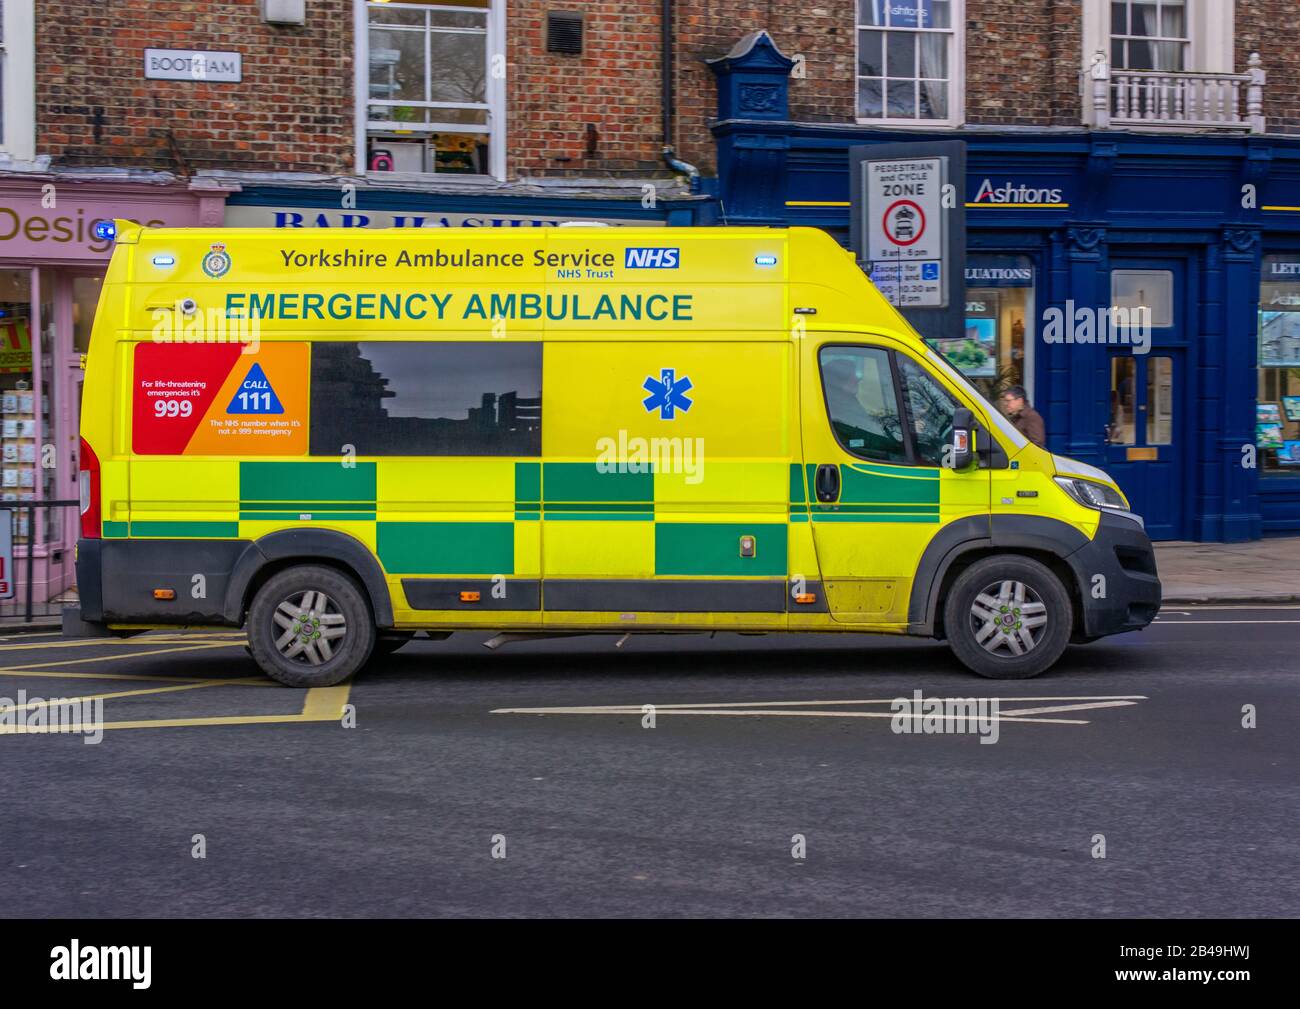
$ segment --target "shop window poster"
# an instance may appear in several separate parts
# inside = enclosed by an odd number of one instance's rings
[[[990,318],[967,318],[964,337],[954,339],[938,339],[936,344],[947,360],[966,375],[972,377],[994,377],[996,373],[996,346],[997,320]]]
[[[1300,466],[1300,441],[1294,440],[1286,440],[1278,451],[1277,456],[1277,460],[1280,465],[1289,466]]]
[[[1287,420],[1292,421],[1300,421],[1300,396],[1282,396],[1282,404]]]
[[[1263,367],[1300,367],[1300,312],[1266,312],[1261,312],[1259,365]]]

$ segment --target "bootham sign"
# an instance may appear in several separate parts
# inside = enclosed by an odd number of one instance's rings
[[[228,51],[213,52],[205,51],[160,49],[145,49],[144,54],[145,77],[149,79],[172,80],[184,80],[225,83],[239,83],[242,79],[242,61],[240,53]]]

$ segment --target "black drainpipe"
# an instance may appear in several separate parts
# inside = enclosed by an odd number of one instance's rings
[[[678,158],[673,148],[672,131],[675,108],[673,77],[673,0],[662,0],[661,13],[662,37],[661,47],[662,59],[662,152],[665,163],[675,172],[687,175],[691,192],[699,192],[699,172],[696,167]]]

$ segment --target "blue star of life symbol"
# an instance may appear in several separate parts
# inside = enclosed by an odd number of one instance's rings
[[[684,412],[688,412],[693,404],[692,400],[685,395],[693,386],[689,377],[675,378],[675,369],[663,368],[659,381],[652,377],[647,377],[642,387],[652,394],[642,401],[647,413],[658,408],[661,420],[674,420],[676,409],[680,408]]]

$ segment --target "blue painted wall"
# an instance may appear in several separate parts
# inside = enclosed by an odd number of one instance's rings
[[[1205,542],[1254,539],[1266,532],[1300,532],[1300,476],[1267,474],[1242,466],[1243,447],[1255,441],[1257,330],[1261,256],[1300,249],[1300,138],[1261,136],[1175,136],[1077,129],[912,131],[793,122],[745,101],[743,57],[716,67],[722,108],[731,113],[712,127],[718,147],[720,209],[727,224],[817,225],[849,244],[849,147],[863,144],[963,139],[967,145],[967,252],[1023,253],[1035,261],[1037,333],[1045,310],[1068,302],[1100,309],[1109,305],[1111,260],[1123,259],[1124,267],[1176,263],[1185,275],[1186,401],[1191,412],[1180,425],[1185,521],[1180,535]],[[1104,427],[1109,415],[1108,349],[1045,343],[1035,345],[1035,404],[1046,418],[1051,450],[1105,467]],[[766,83],[787,80],[766,51],[766,37],[757,39],[750,52]]]

